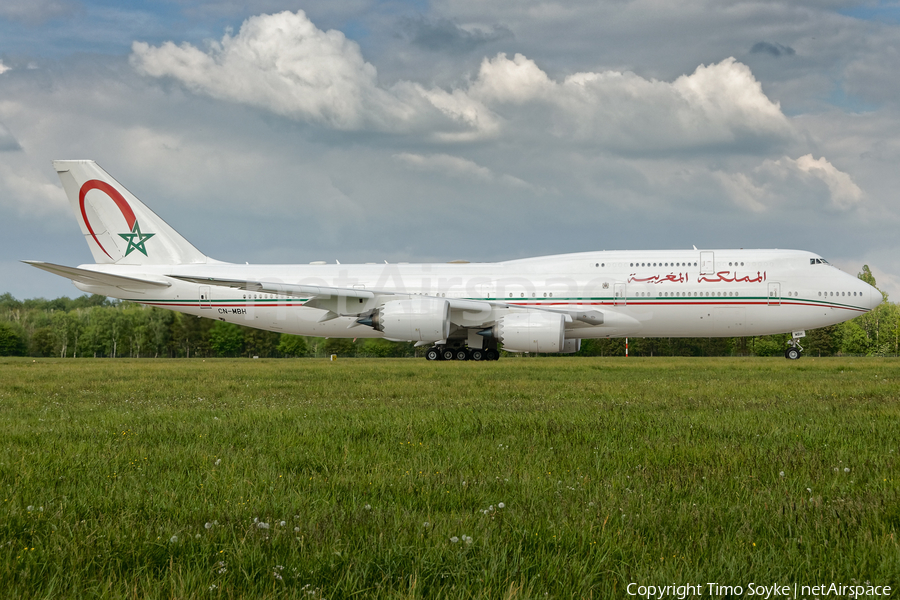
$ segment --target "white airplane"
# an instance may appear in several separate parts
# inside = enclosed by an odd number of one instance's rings
[[[497,360],[499,347],[512,352],[572,353],[578,350],[582,339],[625,337],[731,337],[792,332],[784,356],[797,360],[805,330],[843,322],[873,309],[883,300],[879,290],[836,268],[814,253],[792,250],[685,250],[586,252],[489,263],[372,264],[244,265],[221,262],[204,255],[96,164],[86,159],[53,162],[96,263],[71,267],[36,261],[23,262],[70,279],[82,291],[277,332],[321,337],[378,338],[428,345],[428,360]]]

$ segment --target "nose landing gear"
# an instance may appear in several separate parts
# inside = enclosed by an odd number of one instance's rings
[[[796,360],[800,358],[801,354],[801,349],[797,347],[790,347],[785,350],[784,357],[790,360]]]
[[[806,336],[804,330],[792,332],[792,337],[788,344],[788,348],[785,350],[784,357],[790,360],[796,360],[800,358],[803,349],[798,340]]]

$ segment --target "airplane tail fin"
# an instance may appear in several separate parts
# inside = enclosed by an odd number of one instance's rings
[[[73,206],[81,229],[97,264],[121,264],[125,265],[206,263],[210,260],[94,162],[89,160],[60,160],[53,163],[68,197]]]

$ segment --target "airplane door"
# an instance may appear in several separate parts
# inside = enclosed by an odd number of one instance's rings
[[[714,252],[710,251],[701,251],[700,256],[700,274],[715,274]]]
[[[626,288],[625,283],[614,283],[614,292],[613,305],[627,305]]]
[[[768,282],[768,306],[781,306],[780,282]]]
[[[207,309],[211,308],[210,293],[210,286],[199,286],[199,295],[200,305],[201,309]]]

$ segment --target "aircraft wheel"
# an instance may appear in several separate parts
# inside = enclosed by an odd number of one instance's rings
[[[458,348],[455,352],[455,359],[461,361],[468,360],[468,351],[464,348]]]
[[[485,359],[485,354],[483,350],[479,349],[472,349],[470,352],[470,356],[472,360],[477,361],[481,361]]]
[[[436,347],[431,347],[426,353],[426,360],[433,361],[440,360],[441,355]]]
[[[796,360],[800,358],[801,354],[797,348],[793,347],[789,347],[785,352],[785,357],[790,360]]]
[[[442,359],[445,360],[453,360],[455,356],[453,349],[449,348],[444,348],[441,352]]]
[[[485,359],[490,361],[494,361],[499,360],[499,352],[496,350],[490,349],[486,351],[485,352]]]

